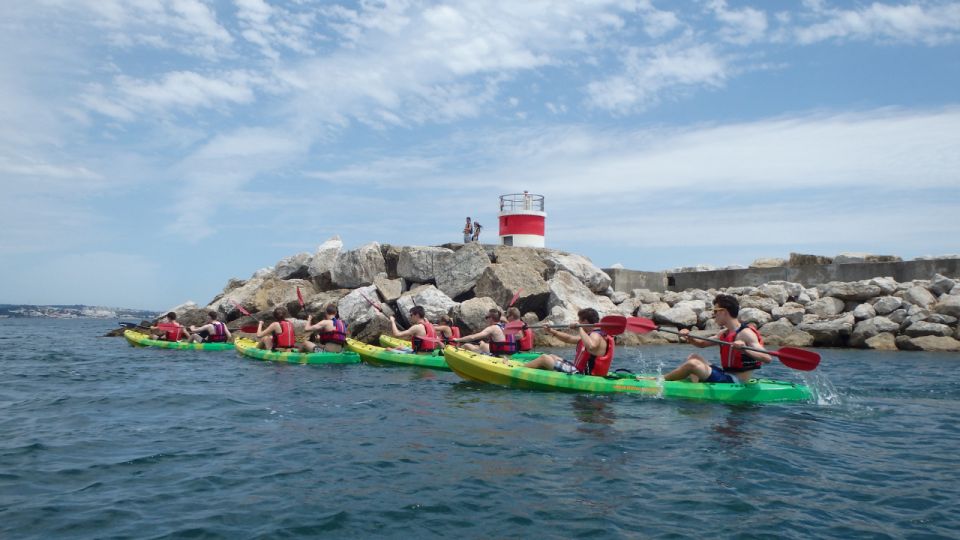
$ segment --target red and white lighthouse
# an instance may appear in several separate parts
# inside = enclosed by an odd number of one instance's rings
[[[545,224],[544,197],[525,191],[521,194],[500,195],[499,230],[500,244],[508,246],[529,247],[545,247]]]

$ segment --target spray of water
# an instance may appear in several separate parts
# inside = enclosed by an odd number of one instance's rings
[[[810,389],[815,403],[822,406],[842,406],[846,405],[844,396],[838,391],[836,387],[823,372],[819,370],[800,373],[805,383]]]

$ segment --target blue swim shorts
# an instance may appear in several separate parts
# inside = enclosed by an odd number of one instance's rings
[[[711,365],[711,372],[709,377],[701,382],[710,383],[740,383],[740,380],[736,377],[726,372],[720,367],[715,365]]]

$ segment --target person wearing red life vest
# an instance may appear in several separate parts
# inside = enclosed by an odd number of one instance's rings
[[[259,347],[266,350],[291,349],[295,347],[295,335],[292,323],[287,320],[288,314],[284,307],[278,307],[273,310],[273,314],[275,321],[270,323],[265,329],[263,326],[263,321],[258,322],[257,336],[259,343]]]
[[[730,343],[720,346],[720,365],[711,364],[698,353],[691,354],[683,364],[664,376],[664,380],[671,381],[688,379],[694,382],[723,383],[735,383],[746,382],[753,378],[752,373],[764,364],[772,361],[771,355],[742,349],[744,346],[763,350],[762,338],[756,328],[740,322],[738,318],[740,308],[736,298],[730,295],[720,294],[713,300],[713,316],[722,329],[714,338]],[[701,348],[714,346],[717,344],[692,337],[687,329],[681,331],[681,340]]]
[[[547,332],[565,342],[578,345],[573,362],[568,361],[556,355],[544,354],[527,363],[524,367],[557,371],[562,373],[600,376],[604,376],[608,373],[615,349],[613,337],[608,335],[599,327],[591,327],[583,325],[596,325],[600,319],[598,312],[592,308],[585,308],[578,312],[578,323],[571,324],[571,329],[577,330],[577,334],[570,334],[547,327]]]
[[[502,313],[498,308],[491,308],[484,319],[488,326],[479,332],[451,340],[456,343],[463,343],[462,348],[475,352],[495,356],[508,356],[517,352],[517,345],[515,337],[506,335],[503,331],[504,325],[501,321]],[[483,340],[478,343],[464,343],[477,340]]]
[[[392,336],[402,339],[410,339],[412,348],[402,347],[387,349],[395,352],[411,353],[432,352],[437,346],[437,342],[431,339],[427,340],[421,338],[435,338],[436,334],[433,326],[427,319],[424,307],[415,305],[408,311],[408,318],[411,324],[406,330],[400,331],[396,325],[395,317],[391,316]]]
[[[533,349],[534,339],[534,334],[532,329],[524,327],[522,332],[516,335],[517,347],[517,352],[525,352]],[[507,309],[505,318],[507,322],[522,321],[522,318],[519,309],[515,307],[511,307]]]
[[[338,317],[338,311],[337,306],[330,304],[324,308],[324,318],[316,323],[311,325],[312,316],[308,316],[305,330],[308,334],[308,338],[300,346],[300,352],[341,352],[346,342],[348,332],[346,323]],[[317,332],[316,336],[310,336],[309,332]]]
[[[223,322],[219,321],[219,314],[215,311],[208,311],[208,323],[198,327],[191,325],[189,328],[192,333],[191,337],[191,341],[199,343],[228,342],[232,335]]]
[[[454,325],[453,319],[448,315],[444,315],[440,317],[440,322],[436,325],[434,327],[437,337],[441,338],[444,344],[449,344],[452,339],[461,337],[460,329]]]
[[[150,334],[153,339],[167,341],[178,341],[188,337],[187,329],[176,321],[177,316],[175,312],[170,312],[165,315],[164,321],[158,323],[154,326],[150,326]]]

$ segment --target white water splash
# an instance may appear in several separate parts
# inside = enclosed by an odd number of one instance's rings
[[[813,400],[817,405],[826,406],[842,406],[846,405],[844,396],[840,393],[836,387],[822,371],[799,372],[809,388],[813,396]]]

